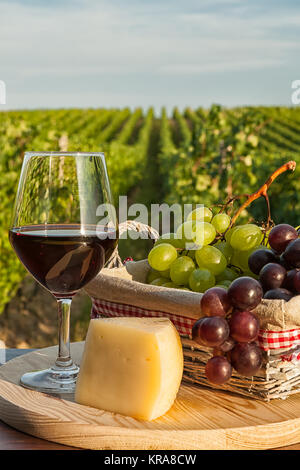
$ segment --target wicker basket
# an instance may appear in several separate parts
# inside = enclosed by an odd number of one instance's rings
[[[205,377],[205,366],[207,361],[212,355],[211,349],[200,346],[191,340],[191,328],[196,319],[201,317],[200,301],[202,294],[150,285],[145,284],[147,274],[150,268],[146,260],[138,262],[128,262],[124,266],[116,250],[107,267],[85,288],[87,292],[91,297],[93,303],[91,317],[110,316],[163,316],[171,319],[180,333],[184,354],[184,371],[183,380],[196,385],[212,388],[267,401],[276,398],[285,398],[300,391],[300,296],[295,297],[287,303],[283,301],[263,300],[259,307],[255,311],[264,327],[259,332],[258,342],[263,351],[263,364],[258,374],[250,378],[242,376],[234,371],[231,379],[226,385],[220,386],[210,384]],[[289,327],[282,328],[280,320],[273,330],[270,321],[270,308],[275,305],[282,313],[284,324],[288,325],[291,315],[291,311],[299,313],[299,324],[293,320],[293,328]],[[159,234],[150,227],[134,222],[127,222],[119,226],[120,236],[124,231],[131,230],[142,232],[144,238],[148,236],[155,241]],[[286,309],[288,303],[290,308]]]

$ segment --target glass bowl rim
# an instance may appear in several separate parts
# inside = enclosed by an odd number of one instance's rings
[[[74,156],[72,157],[80,156],[85,157],[98,156],[102,158],[105,158],[105,153],[103,152],[67,152],[51,151],[47,152],[41,151],[42,152],[32,151],[26,151],[24,155],[29,157],[36,156],[44,157],[51,156]]]

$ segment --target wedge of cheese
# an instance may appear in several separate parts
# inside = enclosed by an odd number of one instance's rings
[[[179,334],[170,320],[166,318],[153,318],[119,317],[111,318],[92,319],[89,325],[79,374],[76,385],[75,400],[78,403],[144,420],[153,420],[166,413],[172,405],[176,397],[181,382],[183,370],[183,354]]]

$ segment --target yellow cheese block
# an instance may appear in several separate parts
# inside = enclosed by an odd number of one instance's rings
[[[92,319],[89,325],[79,374],[76,387],[75,399],[78,403],[144,420],[153,420],[166,413],[172,405],[176,397],[182,377],[183,369],[183,354],[179,334],[171,321],[166,318],[153,318],[119,317],[111,318]]]

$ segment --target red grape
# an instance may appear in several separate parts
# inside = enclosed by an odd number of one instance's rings
[[[260,283],[256,280],[250,277],[244,276],[246,277],[240,277],[233,281],[228,290],[228,295],[229,299],[233,306],[241,310],[251,310],[255,308],[260,302],[263,295],[263,291]]]
[[[284,267],[287,271],[292,269],[292,267],[284,258],[284,253],[282,253],[279,258],[279,264]]]
[[[219,346],[213,349],[213,355],[222,355],[223,357],[224,353],[226,353],[232,350],[236,343],[236,341],[232,338],[229,336],[227,340],[226,340]]]
[[[242,375],[251,377],[258,372],[261,367],[262,363],[262,351],[257,344],[252,342],[253,343],[237,343],[235,347],[230,352],[230,360],[232,365],[237,372]]]
[[[289,271],[288,272],[282,287],[296,294],[300,293],[300,270],[298,269],[293,269]]]
[[[289,244],[285,250],[283,256],[284,260],[291,266],[296,268],[300,268],[300,239],[296,239]]]
[[[230,332],[231,337],[238,342],[250,342],[254,341],[257,337],[259,329],[259,320],[255,315],[248,311],[235,311],[231,317],[229,322]]]
[[[296,271],[293,278],[293,286],[296,293],[300,293],[300,271],[296,270]]]
[[[288,290],[294,292],[294,277],[297,271],[297,269],[293,269],[288,271],[285,279],[282,285],[283,288]]]
[[[293,293],[290,291],[284,288],[275,288],[277,289],[273,289],[269,290],[265,293],[263,298],[266,299],[281,299],[286,301],[290,300],[293,296]]]
[[[262,248],[255,251],[249,256],[248,260],[248,264],[249,268],[253,273],[258,275],[263,266],[271,262],[277,262],[278,260],[278,256],[276,256],[274,252],[269,249],[265,248]]]
[[[286,224],[279,224],[272,228],[269,234],[268,241],[272,249],[278,253],[282,253],[286,248],[291,241],[298,238],[298,234],[294,227],[290,225]]]
[[[230,301],[229,301],[226,289],[219,287],[214,287],[207,290],[202,297],[201,302],[201,310],[204,315],[211,316],[224,316],[227,314],[231,307]]]
[[[269,263],[264,266],[261,270],[259,274],[259,279],[264,289],[264,290],[268,290],[277,288],[282,286],[287,274],[287,272],[285,268],[279,264],[275,263]]]
[[[223,356],[216,356],[209,359],[206,365],[205,369],[205,373],[208,380],[212,383],[216,384],[221,385],[225,383],[230,379],[232,372],[232,367],[229,361]]]
[[[202,317],[196,321],[193,325],[192,330],[192,339],[197,342],[198,342],[197,340],[200,336],[200,327],[202,323],[207,317]]]
[[[227,340],[224,341],[219,347],[220,351],[225,352],[231,351],[230,350],[234,347],[236,343],[234,339],[233,338],[229,336]]]
[[[224,318],[217,316],[213,316],[211,317],[203,317],[202,321],[198,324],[197,328],[195,328],[195,334],[193,334],[193,339],[199,344],[210,347],[215,347],[221,345],[228,338],[229,334],[229,327],[228,323]]]

